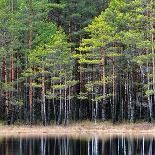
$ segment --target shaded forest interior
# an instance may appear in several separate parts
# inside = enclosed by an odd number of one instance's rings
[[[59,124],[67,124],[77,121],[89,120],[93,122],[111,120],[113,123],[118,122],[134,122],[139,120],[153,122],[155,117],[155,55],[154,51],[155,45],[154,39],[155,33],[155,2],[152,0],[111,0],[110,2],[107,0],[0,0],[0,120],[8,124],[13,124],[18,122],[22,124],[40,124],[47,125],[52,123]]]

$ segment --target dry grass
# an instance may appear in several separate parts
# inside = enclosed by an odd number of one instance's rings
[[[0,126],[0,135],[3,136],[42,136],[40,135],[49,136],[71,136],[75,137],[84,136],[93,136],[106,137],[110,135],[115,135],[120,136],[118,135],[133,136],[144,136],[149,137],[147,136],[155,137],[155,124],[144,123],[128,124],[119,124],[113,125],[112,123],[108,122],[99,122],[96,124],[91,122],[85,121],[87,122],[83,122],[72,124],[68,126],[62,126],[64,125],[58,126],[54,125],[43,127],[45,126],[22,126],[18,125],[14,126]]]

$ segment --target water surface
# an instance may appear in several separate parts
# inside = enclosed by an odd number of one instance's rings
[[[127,137],[122,136],[116,137],[111,136],[104,138],[95,137],[83,138],[73,138],[65,136],[63,137],[52,137],[43,136],[39,137],[24,137],[26,138],[18,137],[1,137],[0,140],[0,155],[154,155],[155,153],[155,140],[154,138],[144,137],[139,138]]]

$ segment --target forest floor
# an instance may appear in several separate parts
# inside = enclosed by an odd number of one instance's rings
[[[84,136],[94,136],[105,137],[111,135],[122,136],[120,135],[131,136],[151,136],[155,137],[155,124],[147,123],[139,123],[129,124],[125,123],[121,124],[117,124],[113,125],[112,123],[108,122],[103,123],[99,122],[95,124],[96,123],[88,122],[81,122],[77,123],[71,124],[67,126],[61,125],[60,126],[54,125],[43,127],[45,126],[32,126],[24,125],[26,126],[18,125],[12,125],[10,126],[0,125],[0,136],[42,136],[40,135],[49,136],[71,136],[75,137]]]

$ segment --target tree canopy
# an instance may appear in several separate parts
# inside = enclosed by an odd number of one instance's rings
[[[1,112],[0,119],[9,124],[17,122],[35,124],[42,122],[43,126],[53,122],[57,124],[67,124],[74,121],[88,119],[96,122],[98,120],[112,120],[114,123],[118,121],[127,121],[132,122],[141,120],[153,122],[155,117],[155,55],[154,51],[155,45],[154,37],[155,33],[155,2],[152,0],[148,1],[140,0],[113,0],[109,1],[103,0],[87,0],[83,1],[71,0],[72,1],[64,0],[31,0],[27,1],[23,0],[0,0],[0,36],[1,40],[0,45],[0,85],[1,89],[0,94]]]

